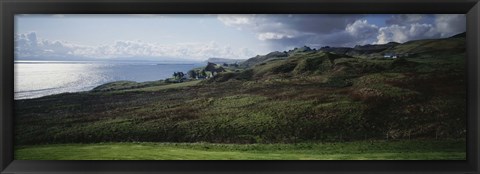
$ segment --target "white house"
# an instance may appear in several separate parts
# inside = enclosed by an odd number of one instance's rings
[[[384,58],[397,58],[397,55],[393,53],[385,53],[384,56]]]

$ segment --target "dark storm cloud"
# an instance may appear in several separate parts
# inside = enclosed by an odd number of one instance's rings
[[[433,17],[433,15],[419,14],[396,14],[394,15],[390,15],[390,17],[384,22],[388,25],[405,25],[417,23],[423,23],[427,22],[428,18],[431,17],[429,18]]]
[[[465,16],[462,14],[447,14],[443,15],[423,14],[406,14],[384,15],[377,16],[376,23],[382,26],[373,25],[370,20],[375,20],[369,15],[360,15],[356,14],[340,15],[326,15],[318,14],[314,15],[296,14],[294,15],[219,15],[218,19],[228,26],[236,27],[241,30],[249,30],[254,32],[259,40],[266,42],[274,48],[279,50],[306,45],[315,47],[326,46],[351,46],[367,44],[383,44],[389,42],[405,42],[410,40],[419,39],[447,37],[465,31]],[[384,21],[377,21],[382,18]]]
[[[253,30],[257,35],[258,39],[269,43],[276,48],[292,47],[300,45],[315,45],[326,44],[321,36],[327,36],[333,33],[340,33],[345,32],[345,27],[350,24],[351,24],[365,16],[366,15],[350,14],[346,15],[298,14],[290,15],[285,14],[281,15],[219,15],[218,19],[227,25],[243,30]]]
[[[435,22],[436,28],[441,37],[448,37],[461,32],[465,32],[466,30],[466,18],[464,14],[438,14],[436,15],[435,16]]]
[[[259,39],[264,40],[275,46],[275,48],[290,48],[305,45],[314,47],[329,46],[353,46],[355,45],[372,43],[378,32],[378,27],[372,24],[370,24],[365,20],[361,20],[364,15],[300,15],[296,16],[291,16],[288,18],[280,18],[283,20],[276,20],[276,22],[284,24],[284,28],[279,27],[274,29],[266,27],[257,31],[264,32],[259,34]],[[269,32],[278,33],[284,33],[289,37],[265,37],[264,34]]]
[[[313,15],[309,14],[310,15],[267,15],[269,22],[265,20],[260,21],[268,25],[262,25],[259,23],[256,25],[261,26],[260,31],[270,31],[272,28],[272,26],[278,26],[277,30],[284,30],[285,28],[290,29],[296,30],[300,32],[311,33],[329,33],[337,31],[344,29],[346,25],[354,22],[358,19],[362,18],[365,15],[323,15],[317,14]]]

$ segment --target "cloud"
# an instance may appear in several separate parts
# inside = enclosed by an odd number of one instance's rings
[[[203,43],[193,43],[163,44],[150,43],[139,41],[130,41],[126,40],[122,41],[116,41],[111,44],[96,46],[83,45],[64,41],[53,41],[37,38],[37,35],[34,31],[29,33],[19,34],[15,37],[15,54],[16,58],[24,58],[47,57],[51,56],[68,58],[69,57],[101,58],[105,59],[114,58],[134,57],[155,58],[177,58],[203,60],[212,57],[237,58],[249,58],[255,56],[255,51],[245,47],[241,48],[232,47],[228,45],[219,44],[215,42]]]
[[[433,38],[447,37],[465,31],[465,16],[448,14],[442,15],[418,14],[402,14],[390,15],[385,21],[385,26],[379,26],[369,23],[367,15],[329,15],[321,14],[313,15],[309,14],[277,15],[271,15],[263,14],[261,15],[218,15],[218,19],[227,26],[236,28],[242,30],[250,31],[256,34],[258,40],[268,43],[274,50],[282,50],[305,45],[314,47],[327,46],[350,46],[368,44],[381,44],[391,42],[405,42],[411,40]]]
[[[391,15],[390,18],[385,21],[386,24],[389,25],[407,25],[417,23],[422,23],[426,22],[426,21],[430,15],[420,14],[397,14],[395,15]]]
[[[464,14],[437,14],[439,15],[435,15],[435,19],[436,31],[440,33],[441,37],[447,37],[466,31],[466,18]]]
[[[383,27],[379,29],[379,34],[377,37],[377,44],[384,44],[390,42],[400,42],[400,43],[412,40],[425,39],[432,38],[436,38],[440,35],[439,34],[434,26],[430,24],[422,24],[414,23],[416,24],[412,24],[405,26],[395,25],[397,24],[386,27]]]
[[[267,46],[271,50],[281,51],[305,45],[318,48],[324,46],[350,46],[369,44],[382,44],[390,42],[404,42],[412,40],[433,38],[448,37],[465,31],[466,25],[465,15],[461,14],[427,15],[395,15],[383,16],[383,21],[375,21],[367,15],[349,15],[295,14],[291,15],[283,14],[278,15],[258,14],[244,14],[239,15],[216,15],[217,19],[226,26],[246,32],[251,32],[258,40],[258,45]],[[43,39],[35,32],[28,32],[15,35],[15,58],[44,57],[52,56],[58,57],[115,58],[127,57],[164,58],[185,58],[201,60],[211,57],[240,58],[249,58],[259,54],[258,48],[248,45],[241,47],[233,47],[227,44],[212,41],[205,43],[193,42],[187,43],[161,44],[149,42],[128,40],[120,40],[107,44],[95,46],[69,42],[62,40],[51,40]],[[161,17],[161,15],[152,15],[151,17]]]
[[[336,15],[314,14],[277,14],[273,15],[269,14],[258,14],[254,15],[250,14],[240,14],[238,15],[218,15],[217,19],[227,26],[241,30],[254,32],[257,36],[257,40],[268,42],[273,48],[282,49],[310,43],[313,44],[319,44],[318,36],[331,34],[332,33],[344,31],[346,25],[354,22],[365,15]]]
[[[376,39],[378,39],[376,43],[381,44],[393,41],[398,42],[405,42],[411,40],[425,39],[436,38],[442,38],[449,37],[456,34],[466,31],[466,20],[465,15],[461,14],[442,14],[440,15],[433,15],[434,21],[432,24],[426,23],[411,23],[410,22],[420,20],[417,18],[413,18],[417,20],[408,20],[406,19],[404,23],[410,23],[408,24],[402,25],[394,24],[389,26],[383,27],[379,29],[379,34]]]
[[[291,35],[283,33],[266,32],[264,33],[262,33],[258,34],[258,39],[261,40],[275,40],[287,38],[293,38],[294,36],[295,35]]]
[[[31,32],[27,33],[21,34],[15,36],[15,51],[17,52],[21,52],[24,54],[32,54],[38,51],[38,43],[39,45],[35,32]]]
[[[218,15],[218,17],[217,18],[226,25],[229,26],[233,26],[246,25],[250,24],[251,20],[252,19],[256,16],[252,14],[248,15]],[[239,29],[241,29],[240,27]]]
[[[335,32],[324,34],[307,35],[301,38],[297,38],[297,43],[300,43],[300,45],[306,45],[314,47],[331,46],[351,47],[352,46],[359,45],[370,44],[376,41],[376,36],[378,33],[378,26],[373,24],[369,24],[367,20],[357,20],[350,24],[347,24],[344,29]]]
[[[373,39],[378,33],[379,27],[373,24],[369,24],[366,20],[358,20],[351,24],[348,24],[346,28],[345,29],[346,32],[352,36],[352,39],[347,42],[352,42],[357,45],[364,44],[372,43]]]

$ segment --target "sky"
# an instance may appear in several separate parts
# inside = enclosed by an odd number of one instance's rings
[[[352,47],[356,45],[375,44],[382,44],[390,42],[404,42],[412,40],[449,37],[465,31],[466,25],[466,19],[464,14],[324,14],[189,14],[91,14],[87,15],[77,14],[20,14],[15,16],[15,59],[33,60],[44,59],[69,60],[73,59],[130,60],[204,60],[214,57],[219,58],[245,59],[275,51],[283,51],[303,46],[318,48],[325,46]]]

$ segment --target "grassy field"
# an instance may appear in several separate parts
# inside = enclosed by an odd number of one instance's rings
[[[246,144],[242,145],[236,144],[187,143],[107,143],[85,144],[67,144],[24,146],[18,148],[15,152],[15,159],[20,160],[347,160],[462,160],[466,160],[465,146],[465,142],[452,140],[444,141],[425,141],[417,140],[415,141],[365,141],[334,143],[310,143],[288,144]]]
[[[156,86],[141,88],[137,89],[133,89],[125,90],[126,91],[142,91],[146,92],[151,91],[157,91],[161,90],[170,89],[178,88],[192,86],[197,84],[201,81],[199,80],[195,80],[197,81],[192,81],[180,83],[167,84],[167,85]],[[123,92],[125,91],[120,91]]]

